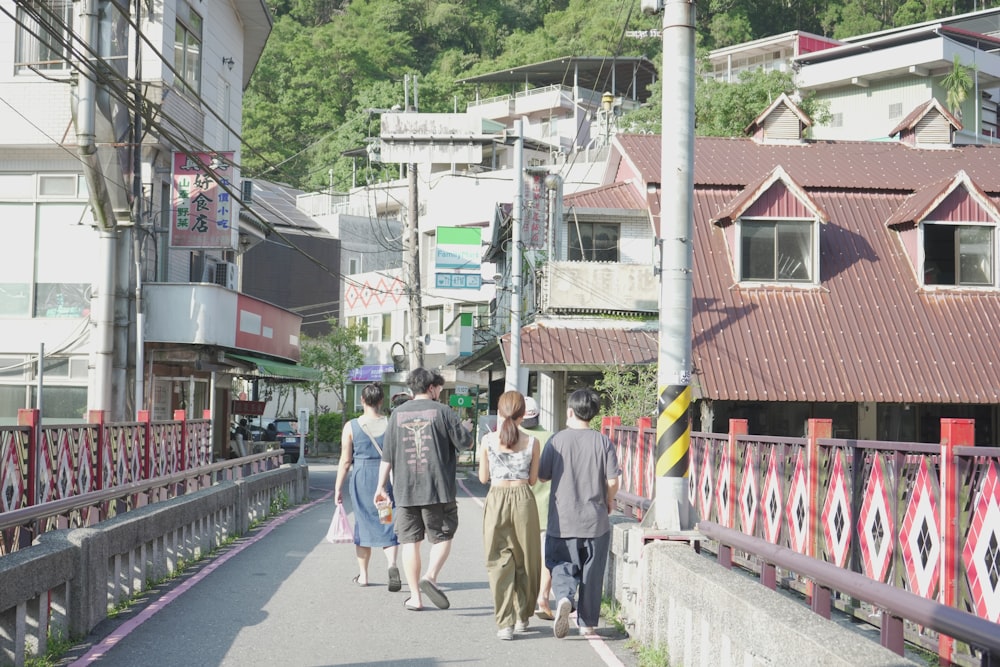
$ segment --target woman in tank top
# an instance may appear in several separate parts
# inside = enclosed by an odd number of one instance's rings
[[[540,446],[536,438],[521,431],[518,427],[525,414],[525,399],[518,391],[508,391],[501,395],[498,404],[498,430],[483,436],[479,472],[480,482],[491,484],[485,503],[484,518],[484,548],[489,581],[494,600],[495,616],[498,628],[497,637],[506,641],[527,630],[528,620],[533,614],[538,593],[541,563],[540,531],[536,503],[530,486],[537,482]]]

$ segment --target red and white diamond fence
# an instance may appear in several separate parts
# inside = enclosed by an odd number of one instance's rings
[[[909,588],[925,598],[934,599],[938,591],[941,552],[938,522],[938,509],[934,489],[938,487],[937,478],[932,481],[926,458],[921,458],[919,467],[900,530],[900,546],[903,556]]]
[[[832,562],[839,567],[844,567],[849,551],[852,519],[843,466],[843,453],[835,449],[832,453],[834,461],[822,515],[822,522],[827,549],[832,557]]]
[[[859,518],[858,530],[864,573],[870,578],[883,582],[891,562],[895,531],[889,508],[888,493],[886,489],[881,455],[875,456],[864,492],[864,498]]]
[[[980,489],[976,495],[975,508],[968,537],[963,552],[963,559],[967,572],[973,602],[977,615],[996,623],[1000,623],[1000,481],[994,461],[990,461]]]

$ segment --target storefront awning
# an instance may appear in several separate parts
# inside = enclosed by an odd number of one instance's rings
[[[227,357],[243,363],[253,365],[260,376],[270,379],[288,381],[318,381],[322,376],[321,370],[298,365],[270,360],[258,357],[231,353],[226,353]]]

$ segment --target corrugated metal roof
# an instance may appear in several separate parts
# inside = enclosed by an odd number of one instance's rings
[[[885,225],[915,191],[925,186],[939,193],[943,180],[964,169],[995,205],[1000,201],[1000,147],[969,147],[945,151],[921,151],[896,144],[826,143],[803,146],[767,146],[746,140],[697,138],[696,147],[694,219],[695,233],[693,293],[693,382],[699,394],[710,399],[752,401],[883,402],[920,403],[1000,403],[1000,294],[995,290],[921,288],[898,233]],[[820,228],[820,285],[812,287],[748,287],[737,284],[724,230],[710,221],[747,187],[779,164],[808,191],[811,198],[830,218]],[[621,137],[626,156],[647,182],[659,182],[659,136]],[[545,360],[582,359],[579,349]]]
[[[658,333],[655,329],[584,326],[577,328],[569,321],[562,325],[550,323],[536,323],[523,327],[521,331],[521,364],[538,370],[553,367],[563,370],[570,368],[577,370],[618,365],[635,365],[655,363],[658,357]],[[510,358],[510,332],[500,338],[505,364]]]
[[[941,114],[954,129],[958,130],[962,129],[962,123],[952,114],[935,98],[931,99],[917,107],[912,111],[894,128],[886,135],[892,137],[905,130],[914,130],[917,126],[918,122],[922,119],[930,112],[934,110]]]
[[[624,182],[618,182],[596,188],[572,194],[564,197],[564,209],[568,211],[570,207],[578,209],[645,209],[646,205],[632,184]]]
[[[763,178],[779,165],[803,187],[914,192],[929,183],[953,176],[963,168],[973,181],[988,192],[1000,192],[1000,146],[962,146],[945,150],[916,148],[897,142],[808,142],[801,144],[763,144],[744,138],[696,137],[694,183],[703,186],[743,186]],[[613,140],[645,182],[660,182],[660,137],[653,135],[620,135]]]

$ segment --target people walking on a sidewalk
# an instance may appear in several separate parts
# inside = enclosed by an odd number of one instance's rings
[[[539,619],[552,621],[554,617],[550,604],[551,590],[551,574],[544,562],[544,542],[547,526],[550,491],[551,482],[546,481],[539,481],[530,487],[534,495],[539,517],[541,552],[540,583],[537,598],[537,607],[535,614]],[[539,421],[540,413],[538,402],[528,395],[525,399],[525,410],[524,417],[520,425],[521,430],[535,437],[539,443],[542,452],[552,434],[540,426]]]
[[[479,467],[479,479],[484,484],[491,483],[485,502],[483,530],[487,572],[492,593],[499,638],[506,640],[526,631],[535,606],[540,581],[541,559],[540,532],[537,506],[530,487],[537,482],[540,446],[537,439],[524,433],[518,428],[525,414],[525,399],[518,391],[507,391],[500,396],[497,409],[499,428],[483,436]]]
[[[553,628],[555,637],[561,639],[567,635],[571,611],[576,610],[580,634],[592,634],[599,621],[604,576],[611,540],[610,514],[619,488],[621,474],[614,444],[604,435],[591,429],[589,424],[600,410],[600,398],[591,388],[575,390],[568,399],[567,427],[553,436],[540,456],[539,479],[551,481],[549,513],[545,546],[546,564],[551,572],[553,593],[558,601]]]
[[[388,420],[379,412],[383,402],[383,391],[380,383],[370,383],[363,388],[361,394],[363,413],[360,417],[350,420],[343,429],[340,458],[335,489],[336,503],[342,503],[343,486],[350,472],[350,494],[355,514],[354,540],[359,572],[352,580],[360,586],[367,586],[369,582],[369,564],[373,547],[382,547],[388,564],[387,578],[389,591],[394,592],[401,590],[401,581],[397,563],[398,543],[393,522],[382,523],[377,509],[372,499],[377,489],[383,442]],[[386,492],[391,500],[393,490],[387,485]]]
[[[387,489],[390,471],[393,475],[393,490],[396,506],[395,522],[397,538],[402,545],[404,569],[411,596],[403,604],[408,610],[422,610],[424,594],[438,607],[446,610],[451,603],[436,582],[450,552],[453,538],[458,526],[457,485],[456,481],[458,452],[472,445],[472,435],[452,409],[437,401],[445,383],[442,375],[424,368],[415,368],[409,374],[407,382],[413,398],[394,409],[388,421],[379,473],[378,488],[374,496],[376,503],[390,498]],[[425,536],[431,544],[428,566],[422,578],[420,549]]]

